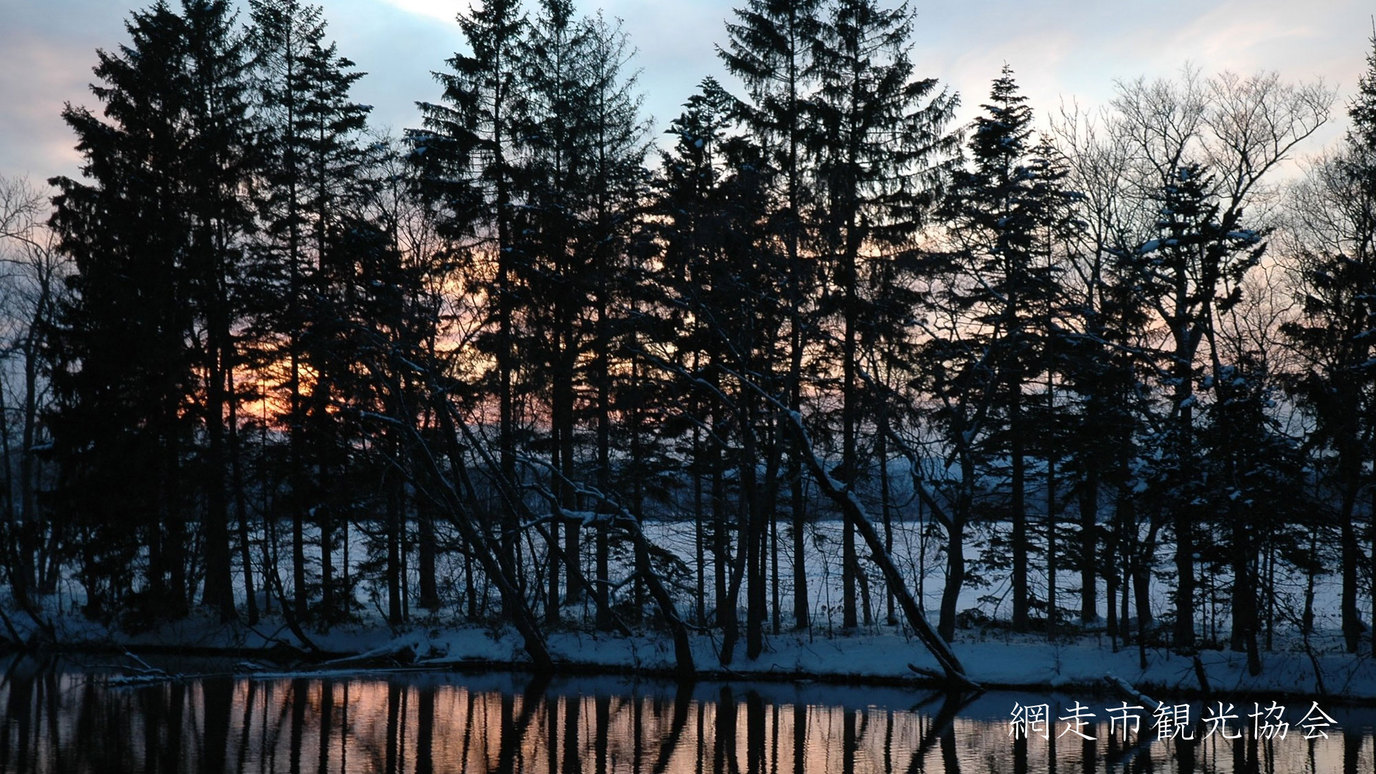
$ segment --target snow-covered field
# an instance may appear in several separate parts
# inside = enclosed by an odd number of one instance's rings
[[[830,634],[841,628],[842,590],[841,560],[842,524],[838,519],[810,522],[804,529],[810,615],[814,628]],[[1010,579],[1006,569],[986,568],[982,557],[1004,550],[987,546],[997,534],[1009,531],[1005,523],[982,523],[971,528],[965,546],[967,577],[957,603],[957,611],[977,611],[984,620],[1007,620],[1011,614]],[[939,531],[924,538],[922,522],[895,520],[892,526],[894,560],[934,620],[945,583],[945,560]],[[690,617],[696,612],[698,596],[694,523],[688,521],[648,521],[644,527],[647,539],[680,559],[686,576],[679,576],[678,599],[682,613]],[[1286,565],[1278,565],[1272,604],[1275,610],[1275,635],[1284,637],[1297,627],[1308,578]],[[789,524],[780,523],[769,541],[770,575],[777,560],[778,598],[782,627],[789,628],[794,604],[792,540]],[[1201,638],[1212,641],[1227,640],[1231,601],[1223,588],[1214,589],[1201,578],[1196,623]],[[1338,636],[1340,579],[1333,573],[1314,577],[1315,642],[1322,647],[1324,635]],[[864,542],[857,537],[857,550],[868,594],[871,630],[881,631],[887,615],[883,577],[869,560]],[[1058,579],[1058,602],[1064,622],[1079,622],[1080,570],[1062,565]],[[461,608],[462,568],[459,557],[442,555],[437,566],[442,590],[447,587],[455,609]],[[384,591],[365,579],[355,591],[364,614],[383,617]],[[709,545],[704,548],[705,563],[701,570],[703,608],[712,615],[715,570]],[[1157,618],[1171,609],[1172,587],[1155,579],[1150,588],[1151,612]],[[1029,583],[1034,599],[1044,604],[1047,597],[1047,576],[1036,560],[1029,567]],[[349,563],[355,576],[365,556],[366,537],[356,528],[351,531]],[[628,555],[613,552],[611,574],[614,579],[629,574]],[[1161,543],[1157,550],[1157,569],[1170,569],[1173,544]],[[576,600],[566,613],[591,617],[593,610],[590,599]],[[591,533],[582,542],[584,572],[589,574],[593,563]],[[1106,616],[1106,582],[1098,579],[1098,616]],[[279,575],[289,588],[288,551],[282,549]],[[407,566],[410,588],[415,588],[419,581],[414,561]],[[1370,598],[1361,594],[1357,609],[1370,610]],[[336,550],[335,567],[342,566],[342,551]],[[308,553],[315,550],[314,536],[308,536]],[[307,562],[318,563],[318,553],[309,553]],[[630,594],[627,585],[613,593]],[[1223,585],[1231,580],[1225,576],[1216,580]]]

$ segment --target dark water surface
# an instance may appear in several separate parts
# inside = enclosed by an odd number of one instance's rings
[[[694,686],[611,678],[571,678],[542,682],[511,674],[467,675],[430,672],[230,676],[224,664],[188,663],[170,666],[185,677],[149,682],[125,682],[98,664],[0,658],[0,772],[469,772],[795,774],[907,772],[1376,772],[1371,710],[1319,705],[1335,722],[1325,737],[1307,740],[1297,724],[1311,704],[1292,699],[1283,717],[1292,725],[1284,739],[1254,739],[1249,702],[1239,702],[1228,740],[1199,721],[1202,713],[1219,714],[1197,704],[1191,708],[1195,742],[1157,741],[1149,707],[1142,716],[1141,738],[1110,731],[1107,709],[1123,704],[1119,697],[991,692],[965,703],[936,693],[894,688],[846,688],[808,684],[699,684]],[[1014,706],[1046,703],[1051,714],[1050,738],[1012,739],[1009,722]],[[1055,716],[1068,715],[1077,701],[1096,716],[1079,729],[1096,742],[1073,736]]]

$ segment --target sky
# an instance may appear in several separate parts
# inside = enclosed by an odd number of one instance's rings
[[[1273,69],[1292,82],[1322,79],[1339,93],[1331,123],[1302,150],[1313,153],[1340,136],[1346,124],[1345,106],[1365,65],[1373,23],[1369,0],[1115,0],[910,0],[917,13],[912,53],[919,76],[937,78],[961,95],[960,122],[973,118],[1003,64],[1010,65],[1031,106],[1043,120],[1071,102],[1091,110],[1109,101],[1117,80],[1172,77],[1188,62],[1207,75],[1226,70],[1246,74]],[[124,22],[131,7],[145,8],[153,0],[0,0],[0,177],[28,176],[35,184],[56,174],[75,175],[78,165],[73,136],[59,116],[64,103],[99,107],[89,88],[98,47],[110,50],[127,41]],[[455,16],[470,0],[324,0],[329,37],[368,74],[356,87],[356,98],[373,106],[373,125],[398,133],[419,123],[414,102],[436,100],[440,93],[430,74],[464,44]],[[581,12],[622,19],[636,56],[645,108],[656,134],[663,132],[702,78],[712,74],[734,89],[714,51],[725,39],[724,23],[739,0],[575,0]]]

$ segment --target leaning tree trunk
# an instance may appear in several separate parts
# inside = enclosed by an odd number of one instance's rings
[[[458,496],[456,488],[449,484],[436,458],[421,439],[413,438],[421,443],[417,456],[437,483],[442,498],[453,516],[453,522],[488,576],[498,587],[505,611],[510,615],[514,625],[523,638],[523,643],[537,673],[553,672],[553,661],[544,637],[515,579],[517,570],[503,543],[494,546],[486,535],[473,522]],[[455,471],[464,466],[463,453],[454,419],[449,412],[449,408],[442,396],[435,401],[446,453]],[[408,425],[409,430],[414,433],[414,425]]]
[[[796,413],[790,413],[790,426],[803,453],[803,459],[820,488],[842,511],[846,521],[865,540],[875,561],[918,637],[941,666],[948,684],[965,688],[979,688],[969,678],[959,660],[947,643],[928,623],[921,606],[911,593],[903,576],[884,547],[881,537],[875,529],[863,505],[852,490],[830,476],[813,452],[800,416]]]

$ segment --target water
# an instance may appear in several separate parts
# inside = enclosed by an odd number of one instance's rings
[[[385,772],[481,772],[789,774],[889,772],[1374,772],[1372,711],[1320,705],[1336,722],[1325,739],[1306,740],[1294,726],[1284,739],[1223,739],[1220,733],[1192,743],[1155,741],[1147,714],[1142,742],[1111,740],[1105,708],[1122,703],[1119,698],[992,692],[963,703],[938,694],[907,689],[785,684],[676,684],[611,678],[569,678],[543,682],[515,674],[464,675],[430,672],[234,676],[203,662],[172,666],[187,677],[134,684],[120,682],[98,664],[46,663],[15,659],[1,662],[0,772]],[[1053,722],[1050,740],[1009,738],[1009,715],[1016,704],[1048,703],[1058,715],[1078,701],[1096,713],[1097,721],[1081,729],[1098,741],[1056,735],[1066,724]],[[1293,700],[1284,717],[1294,724],[1310,703]],[[1205,732],[1198,705],[1192,708],[1197,738]],[[1251,703],[1238,707],[1244,728]]]

